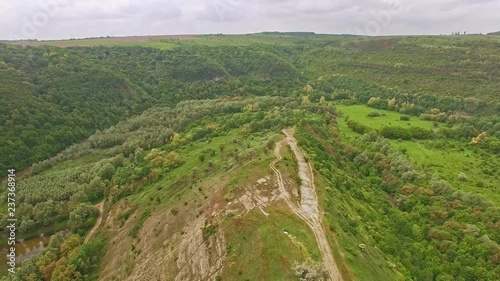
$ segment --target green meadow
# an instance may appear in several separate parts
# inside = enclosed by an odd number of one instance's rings
[[[389,140],[392,146],[407,155],[414,163],[418,165],[431,175],[435,174],[447,180],[452,186],[464,191],[482,194],[487,199],[496,203],[500,202],[498,167],[500,167],[500,162],[497,156],[472,149],[470,144],[453,140],[434,139],[436,140],[413,140],[409,141],[397,140]],[[365,105],[347,105],[337,104],[336,107],[342,117],[337,119],[339,133],[345,141],[355,142],[360,135],[349,128],[345,119],[348,118],[376,130],[380,129],[386,126],[413,126],[425,129],[434,129],[433,122],[419,119],[413,115],[409,121],[403,121],[399,119],[402,114],[391,111],[375,109]],[[369,117],[370,112],[381,112],[381,117]],[[467,177],[466,181],[458,180],[459,173],[464,173]]]

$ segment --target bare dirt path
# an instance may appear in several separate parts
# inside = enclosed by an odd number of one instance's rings
[[[294,134],[294,129],[285,129],[283,132],[287,138],[277,143],[274,152],[277,158],[269,166],[275,173],[277,177],[279,189],[283,198],[291,210],[309,225],[315,236],[322,258],[324,265],[330,276],[330,280],[339,281],[343,280],[335,261],[324,230],[322,222],[322,215],[318,208],[318,200],[314,184],[314,175],[311,165],[305,161],[304,155],[298,146]],[[290,193],[286,190],[281,172],[275,166],[282,158],[280,154],[281,148],[284,142],[288,143],[293,151],[298,162],[299,176],[301,180],[301,196],[299,206],[292,202]]]
[[[92,229],[86,237],[84,241],[84,244],[86,244],[94,233],[96,232],[100,225],[102,220],[104,208],[104,204],[105,200],[104,200],[97,205],[95,206],[97,207],[99,211],[99,215],[96,223]]]

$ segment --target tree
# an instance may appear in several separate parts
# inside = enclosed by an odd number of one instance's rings
[[[147,179],[149,182],[153,182],[157,181],[160,176],[161,176],[162,170],[161,168],[155,168],[151,170],[151,171],[147,177]]]
[[[326,100],[324,96],[321,96],[319,104],[320,102],[321,105],[325,105],[326,104]]]
[[[99,172],[99,176],[103,179],[111,179],[115,172],[115,168],[114,167],[111,163],[107,163],[101,168]]]
[[[309,96],[305,95],[307,96],[302,96],[302,101],[301,106],[310,106],[311,103],[309,99]]]
[[[54,269],[50,280],[59,281],[83,281],[82,274],[77,271],[75,266],[70,264],[69,263],[68,259],[66,257],[62,257],[56,264],[55,269]]]
[[[390,99],[386,102],[388,102],[388,106],[387,104],[389,110],[394,110],[396,106],[397,102],[396,104],[396,98],[392,98],[394,99]]]
[[[85,190],[86,195],[88,196],[89,200],[95,200],[100,198],[103,197],[106,187],[101,177],[94,177],[88,185],[86,185]]]
[[[33,230],[36,226],[36,224],[34,220],[25,218],[21,221],[20,227],[19,225],[19,230],[23,233],[27,233]]]
[[[36,265],[38,269],[38,271],[42,274],[45,279],[46,280],[50,280],[52,274],[56,266],[56,263],[59,257],[58,256],[55,251],[43,251],[38,257],[36,261]]]
[[[85,203],[83,203],[78,205],[76,209],[71,212],[69,216],[68,226],[72,228],[76,233],[82,234],[88,229],[92,227],[95,223],[98,214],[98,210],[95,207]]]
[[[60,251],[62,256],[66,256],[69,257],[75,254],[79,249],[80,244],[81,246],[81,240],[79,235],[73,234],[65,240],[64,241],[61,245]]]

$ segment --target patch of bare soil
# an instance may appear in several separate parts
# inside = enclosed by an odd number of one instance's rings
[[[226,251],[225,246],[224,231],[215,224],[207,225],[207,221],[201,217],[192,223],[183,237],[178,248],[178,253],[177,266],[179,269],[174,281],[193,280],[215,280],[216,277],[221,274]],[[203,234],[203,228],[211,226],[216,228],[215,233],[208,236]]]
[[[223,229],[218,227],[220,215],[225,206],[221,190],[227,183],[227,179],[214,178],[198,186],[207,194],[212,194],[207,199],[197,195],[186,197],[185,201],[177,200],[174,206],[153,212],[149,218],[145,221],[136,238],[132,238],[129,234],[142,212],[136,212],[120,227],[119,219],[121,215],[130,209],[124,201],[117,203],[111,210],[105,226],[109,232],[113,234],[103,261],[103,266],[99,280],[213,280],[222,272],[226,251]],[[208,234],[202,230],[209,225],[215,226]],[[191,192],[198,192],[196,188]]]
[[[230,204],[233,209],[235,208],[244,210],[244,211],[248,212],[256,208],[257,208],[266,216],[270,215],[264,211],[264,208],[268,206],[279,197],[279,191],[275,189],[272,181],[270,176],[266,176],[257,180],[256,182],[243,186],[240,190],[237,198]]]

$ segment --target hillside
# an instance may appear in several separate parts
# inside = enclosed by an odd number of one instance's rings
[[[499,188],[500,144],[500,101],[498,97],[498,38],[488,36],[436,37],[364,37],[271,32],[262,34],[231,36],[222,35],[183,37],[111,38],[39,42],[32,46],[0,43],[0,113],[2,169],[17,168],[17,204],[19,259],[16,275],[7,275],[5,266],[0,268],[4,280],[449,280],[495,280],[500,274]],[[2,229],[6,229],[7,213],[1,212]],[[0,232],[1,241],[7,241],[7,232]],[[21,245],[43,245],[27,249]],[[1,210],[8,210],[5,198]]]

